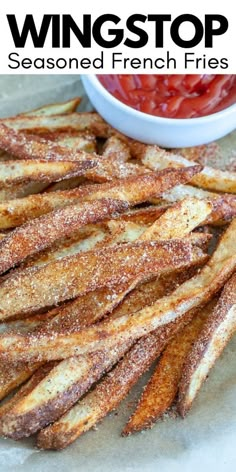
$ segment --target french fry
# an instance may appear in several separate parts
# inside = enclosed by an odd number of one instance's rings
[[[53,368],[57,363],[56,361],[49,363],[36,367],[36,363],[34,366],[36,371],[27,383],[21,387],[15,395],[7,402],[0,406],[0,418],[13,408],[14,408],[14,406],[17,402],[17,400],[29,394],[40,382]],[[25,380],[27,380],[26,377]],[[33,370],[33,365],[32,368]]]
[[[135,153],[141,158],[142,163],[152,170],[160,170],[169,167],[185,167],[192,166],[195,162],[189,161],[184,157],[167,152],[155,146],[148,146],[136,143]],[[236,176],[234,172],[223,171],[205,166],[199,175],[193,177],[191,181],[194,185],[215,191],[232,193],[236,193]]]
[[[122,162],[127,162],[131,157],[131,153],[128,145],[124,142],[117,136],[114,135],[107,139],[107,140],[104,147],[102,155],[104,158],[113,159],[121,163]]]
[[[142,240],[150,239],[150,232],[152,239],[156,240],[177,238],[179,237],[183,237],[191,232],[195,228],[205,220],[212,211],[212,207],[210,202],[189,197],[176,204],[171,208],[168,209],[141,237]],[[173,221],[175,221],[175,225],[173,227]]]
[[[54,242],[62,238],[68,236],[83,226],[87,224],[103,220],[108,216],[112,216],[112,213],[121,211],[127,208],[126,202],[104,199],[96,201],[72,205],[58,210],[48,215],[45,215],[18,228],[11,232],[0,244],[0,273],[3,273],[28,257],[50,246]]]
[[[0,147],[7,152],[20,159],[38,160],[61,161],[75,161],[83,163],[85,170],[96,165],[95,159],[93,160],[91,155],[82,151],[72,152],[68,147],[59,145],[53,142],[34,135],[26,135],[8,127],[3,124],[0,124]]]
[[[211,308],[207,306],[196,313],[192,321],[179,332],[170,342],[164,350],[155,370],[144,390],[142,394],[137,407],[124,429],[122,435],[128,435],[152,427],[154,424],[172,404],[178,391],[178,387],[185,359],[191,349],[192,344],[200,333],[209,314]]]
[[[185,314],[185,319],[175,321],[153,333],[139,340],[118,364],[99,384],[60,419],[50,426],[39,432],[37,440],[37,447],[44,449],[60,449],[64,448],[70,444],[82,434],[90,429],[100,420],[119,405],[123,398],[125,397],[141,375],[147,370],[155,359],[161,352],[167,343],[184,322],[189,321]]]
[[[236,329],[236,274],[234,274],[225,286],[218,302],[214,310],[208,319],[204,327],[199,336],[193,345],[191,350],[185,361],[184,368],[181,379],[179,389],[178,410],[183,417],[189,410],[197,394],[205,380],[210,370],[213,366],[234,333]]]
[[[22,160],[20,161],[12,161],[0,162],[0,183],[1,187],[7,187],[18,183],[39,182],[54,182],[63,179],[65,179],[84,174],[87,164],[89,168],[90,162],[74,162],[58,161],[58,162],[38,160]]]
[[[7,396],[10,392],[19,386],[24,382],[28,380],[31,376],[38,368],[42,363],[16,363],[11,364],[5,363],[0,363],[0,400]]]
[[[59,364],[51,370],[29,394],[19,398],[20,399],[14,403],[14,397],[9,411],[6,403],[6,414],[0,416],[0,431],[3,436],[18,439],[29,436],[59,417],[85,393],[94,382],[119,359],[125,351],[130,347],[130,342],[125,346],[121,346],[110,353],[105,351],[96,354],[86,358],[80,357],[69,358]],[[60,382],[56,381],[60,378]],[[28,389],[31,390],[31,385]]]
[[[111,128],[97,113],[91,112],[83,113],[75,113],[59,114],[51,116],[50,115],[32,116],[19,115],[15,117],[0,120],[0,122],[13,129],[33,133],[42,133],[50,131],[54,131],[69,132],[74,130],[77,131],[84,131],[89,130],[90,133],[102,138],[107,138],[111,133]]]
[[[187,181],[199,170],[198,166],[194,168],[181,169],[174,170],[170,169],[155,173],[155,172],[144,175],[135,176],[105,184],[97,185],[90,185],[69,191],[61,191],[29,196],[23,199],[17,199],[13,201],[0,203],[0,228],[5,229],[21,225],[27,221],[63,207],[83,201],[90,200],[96,200],[104,198],[110,198],[127,202],[132,206],[148,201],[152,196],[160,194],[181,182]]]
[[[111,287],[120,283],[130,282],[141,274],[148,277],[159,273],[168,272],[193,265],[206,258],[201,250],[183,239],[170,241],[144,241],[117,245],[73,256],[50,263],[45,266],[27,269],[9,277],[0,285],[0,319],[3,320],[21,313],[26,313],[50,306],[86,293],[95,289],[107,286]],[[109,263],[113,259],[113,264]],[[11,292],[11,297],[7,296]]]
[[[46,188],[48,187],[48,183],[36,182],[32,182],[28,183],[18,183],[14,185],[3,188],[0,189],[0,205],[4,202],[10,200],[26,197],[26,196],[36,194],[42,191]]]
[[[54,183],[51,184],[47,187],[46,192],[52,192],[68,190],[74,189],[78,187],[82,184],[90,183],[85,177],[81,176],[77,177],[75,177],[68,179],[62,180],[58,182]]]
[[[49,336],[27,336],[23,335],[11,337],[7,336],[1,336],[0,357],[7,357],[12,361],[16,358],[23,360],[50,360],[68,357],[74,355],[82,355],[96,351],[102,348],[110,350],[115,345],[125,342],[129,339],[134,341],[163,325],[169,323],[184,314],[188,311],[206,304],[220,289],[235,270],[236,264],[235,245],[236,239],[236,220],[234,220],[224,234],[216,250],[210,260],[197,275],[177,288],[172,294],[138,312],[133,315],[123,316],[118,319],[101,322],[93,327],[81,330],[77,333]],[[6,316],[11,302],[7,302],[7,308],[2,308],[2,317]],[[1,299],[4,295],[3,284],[1,288]],[[176,242],[170,240],[169,244],[175,246]],[[42,285],[43,294],[45,291]]]
[[[196,198],[209,200],[212,204],[212,212],[206,220],[205,224],[219,225],[224,224],[232,220],[236,215],[236,197],[231,194],[219,194],[207,191],[200,188],[189,186],[191,185],[179,185],[167,192],[162,195],[164,202],[168,203],[172,203],[183,199],[189,197],[196,197]],[[163,200],[159,199],[154,200],[158,203],[163,202]]]
[[[71,113],[75,112],[81,101],[81,97],[75,97],[74,99],[68,100],[64,102],[55,103],[44,106],[31,110],[20,115],[17,116],[19,117],[24,116],[28,116],[32,117],[37,116],[51,116],[61,114]]]

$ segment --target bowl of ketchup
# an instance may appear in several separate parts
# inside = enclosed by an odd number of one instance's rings
[[[99,113],[117,130],[134,139],[151,144],[157,144],[164,147],[179,147],[205,144],[224,136],[236,128],[236,75],[215,75],[211,74],[197,75],[131,75],[123,74],[117,75],[112,74],[108,75],[94,75],[82,76],[83,83],[90,100]]]

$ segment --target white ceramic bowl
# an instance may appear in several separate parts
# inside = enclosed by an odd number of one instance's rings
[[[208,143],[224,136],[236,128],[236,104],[233,105],[221,111],[204,117],[187,119],[180,119],[157,117],[136,110],[124,104],[110,94],[103,86],[98,79],[96,75],[85,75],[81,76],[84,87],[91,102],[95,108],[107,122],[119,131],[132,138],[141,141],[145,143],[154,144],[168,148],[194,146]]]

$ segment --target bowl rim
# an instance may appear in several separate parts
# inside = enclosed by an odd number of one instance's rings
[[[213,121],[217,121],[223,117],[225,118],[227,115],[231,115],[235,111],[236,113],[236,103],[218,112],[207,115],[202,117],[190,118],[170,118],[160,117],[139,111],[127,105],[120,101],[109,92],[106,89],[101,83],[98,78],[98,74],[85,74],[81,76],[82,82],[89,81],[98,91],[102,93],[107,100],[113,105],[118,106],[122,110],[127,113],[127,112],[132,116],[134,116],[143,119],[149,123],[154,122],[157,124],[171,124],[175,126],[181,125],[190,126],[199,124],[203,124],[212,123]]]

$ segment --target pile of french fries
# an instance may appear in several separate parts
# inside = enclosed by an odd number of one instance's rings
[[[0,121],[0,400],[0,434],[6,438],[20,439],[37,433],[37,446],[42,449],[64,449],[117,407],[141,376],[155,362],[155,369],[141,396],[136,409],[123,430],[124,436],[153,426],[173,404],[182,417],[188,412],[204,381],[236,329],[236,173],[202,166],[191,157],[198,155],[188,148],[181,154],[133,141],[114,130],[96,113],[76,112],[80,99],[74,99],[68,102],[51,105]]]

